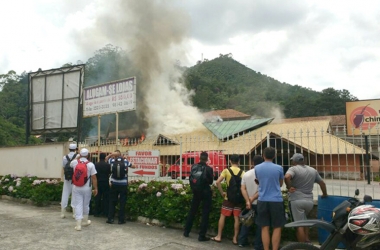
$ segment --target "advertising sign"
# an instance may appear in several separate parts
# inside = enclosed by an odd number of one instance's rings
[[[347,135],[359,135],[366,134],[364,135],[374,134],[378,134],[380,127],[380,100],[379,99],[375,100],[366,100],[350,102],[346,102],[346,109],[347,131]]]
[[[128,160],[137,168],[129,168],[129,176],[142,176],[155,177],[159,177],[160,172],[159,165],[159,150],[136,151],[128,151]]]
[[[85,88],[84,90],[83,105],[83,116],[88,117],[119,112],[129,111],[132,110],[136,110],[136,77],[131,77],[133,78],[129,78],[107,83],[102,84]]]

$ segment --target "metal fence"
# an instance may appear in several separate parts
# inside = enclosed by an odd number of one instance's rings
[[[277,153],[274,162],[284,167],[284,174],[291,165],[290,158],[295,153],[302,153],[309,166],[316,168],[325,181],[330,195],[352,196],[356,188],[360,189],[361,195],[367,194],[372,196],[376,199],[380,199],[379,172],[379,160],[380,138],[379,134],[374,135],[346,136],[343,128],[329,129],[306,127],[283,130],[280,123],[279,127],[272,126],[271,130],[265,129],[219,138],[207,131],[182,135],[166,136],[160,135],[134,139],[124,139],[117,142],[113,140],[101,140],[100,143],[87,141],[79,143],[79,147],[87,147],[92,153],[92,161],[97,162],[97,154],[101,152],[110,153],[117,149],[126,154],[131,150],[160,150],[160,177],[133,177],[148,181],[153,179],[160,180],[176,180],[186,172],[185,165],[194,164],[194,160],[184,157],[192,153],[198,153],[202,151],[215,152],[223,156],[228,166],[230,156],[237,153],[240,157],[240,165],[243,170],[249,170],[252,165],[251,160],[254,155],[262,155],[263,149],[269,146],[274,147]],[[175,176],[169,171],[173,165],[179,166],[180,173]],[[315,186],[314,193],[316,197],[320,194],[319,186]],[[223,164],[214,160],[213,164],[218,165]],[[186,182],[188,178],[186,176],[181,178]]]

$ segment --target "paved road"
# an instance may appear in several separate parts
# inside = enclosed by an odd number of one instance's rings
[[[177,250],[216,249],[221,250],[235,248],[232,244],[230,240],[226,239],[222,243],[210,242],[198,242],[196,233],[191,233],[189,238],[182,237],[182,230],[151,226],[137,222],[128,222],[123,225],[114,224],[110,225],[105,223],[105,218],[95,218],[91,216],[92,223],[89,227],[84,227],[79,232],[74,230],[75,220],[71,218],[61,219],[59,206],[42,207],[37,207],[27,204],[22,204],[12,201],[0,199],[0,248],[5,250],[12,249],[42,250],[47,249],[89,249],[93,250],[110,249],[135,249],[142,250],[146,249],[163,250]]]

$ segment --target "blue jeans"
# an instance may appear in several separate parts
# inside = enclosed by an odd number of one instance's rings
[[[240,231],[238,238],[238,244],[241,245],[245,246],[249,245],[248,238],[249,231],[252,229],[255,223],[254,223],[250,226],[246,226],[242,225]],[[261,236],[261,226],[256,225],[255,233],[254,246],[255,250],[262,250],[263,248],[263,246]],[[255,212],[255,219],[257,215],[257,205],[253,205],[252,203],[252,208]]]

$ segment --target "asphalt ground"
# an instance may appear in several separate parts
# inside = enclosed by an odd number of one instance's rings
[[[82,231],[75,231],[75,221],[68,212],[65,219],[60,219],[60,207],[57,205],[45,207],[38,207],[28,204],[23,204],[13,201],[0,199],[0,248],[5,250],[12,249],[42,250],[47,249],[89,249],[93,250],[110,249],[134,249],[143,250],[147,249],[162,250],[168,250],[223,249],[239,248],[238,246],[234,246],[230,239],[225,239],[220,243],[210,241],[206,242],[198,242],[196,233],[191,233],[189,239],[182,236],[182,230],[149,225],[138,222],[128,222],[122,225],[105,223],[106,218],[102,218],[90,216],[92,224],[87,227],[82,227]]]

